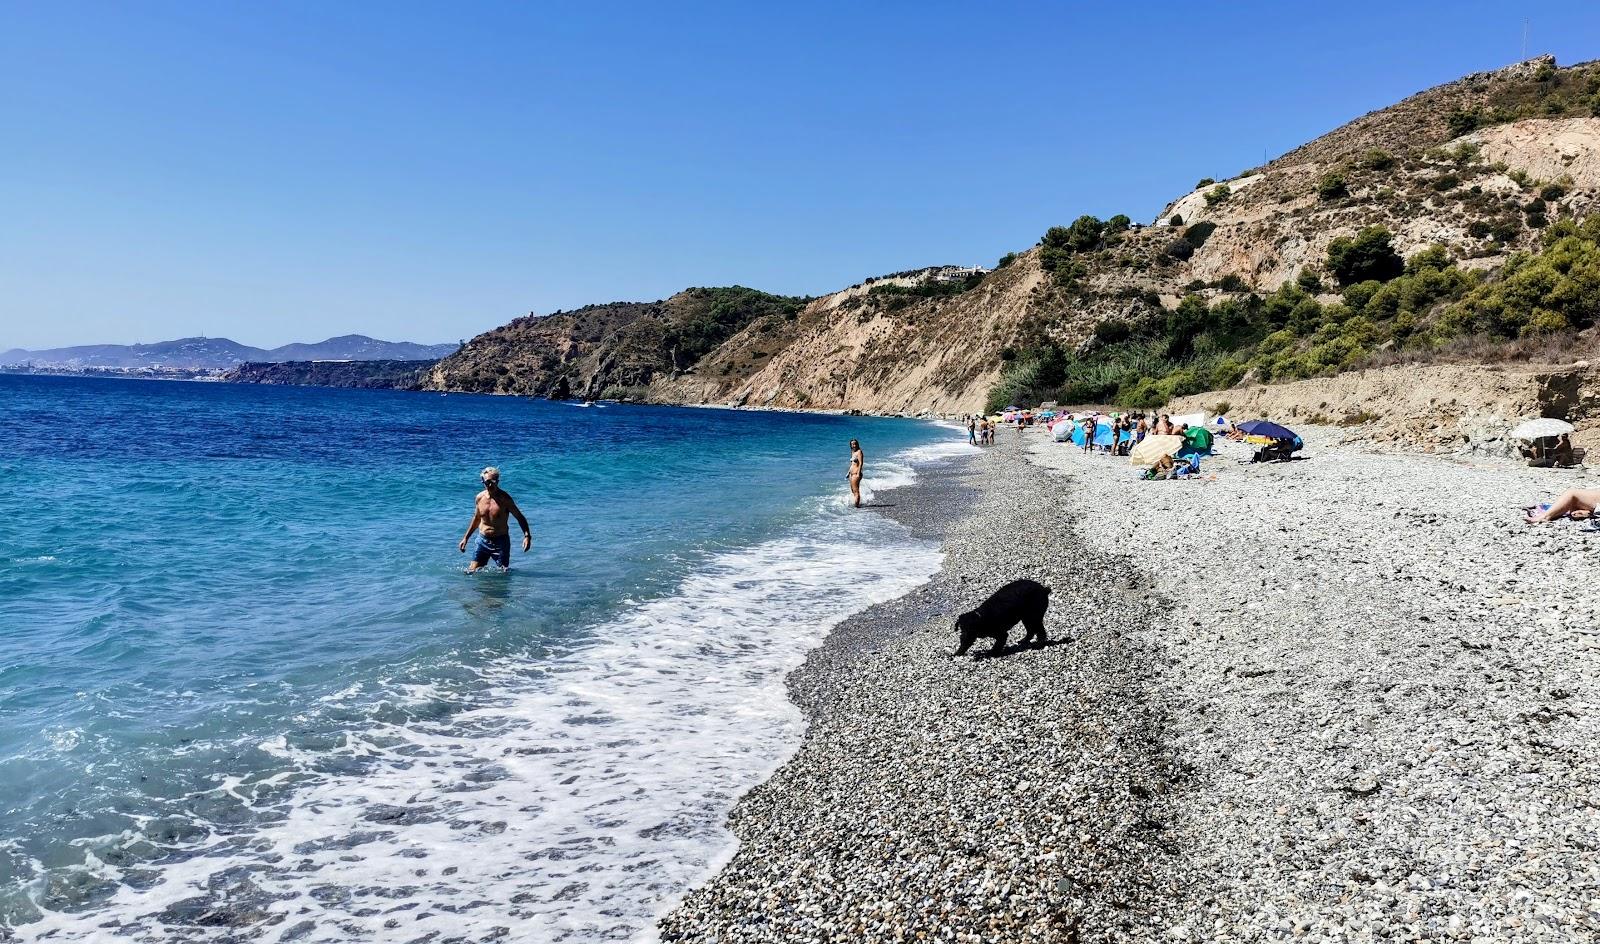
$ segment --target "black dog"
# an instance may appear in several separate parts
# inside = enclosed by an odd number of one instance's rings
[[[960,646],[954,655],[963,656],[978,638],[994,638],[995,644],[987,656],[997,656],[1004,650],[1009,630],[1021,621],[1027,630],[1023,645],[1036,640],[1040,648],[1048,644],[1044,623],[1044,615],[1048,606],[1050,589],[1032,580],[1020,579],[1001,587],[977,608],[958,617],[955,624],[960,634]]]

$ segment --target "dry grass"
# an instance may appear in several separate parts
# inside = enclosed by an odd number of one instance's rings
[[[1569,364],[1578,360],[1593,360],[1600,356],[1600,343],[1592,329],[1511,340],[1495,339],[1479,336],[1461,337],[1432,348],[1409,348],[1374,352],[1353,365],[1351,369],[1366,369],[1408,364],[1422,365],[1443,364]]]

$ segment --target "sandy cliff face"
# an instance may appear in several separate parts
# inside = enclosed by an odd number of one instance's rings
[[[765,323],[753,323],[689,372],[651,387],[651,397],[667,402],[701,402],[816,409],[857,409],[883,413],[924,412],[960,413],[979,410],[999,373],[1002,347],[1014,343],[1033,306],[1043,275],[1032,252],[988,276],[977,288],[945,299],[872,294],[871,288],[884,282],[860,285],[817,299],[780,331]]]

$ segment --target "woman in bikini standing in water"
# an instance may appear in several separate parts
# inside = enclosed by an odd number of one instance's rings
[[[847,477],[856,508],[861,507],[860,484],[863,476],[864,464],[864,455],[858,440],[851,439],[849,444],[851,449],[851,458]]]

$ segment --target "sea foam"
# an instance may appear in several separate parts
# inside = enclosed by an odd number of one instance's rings
[[[110,897],[73,914],[55,911],[15,929],[22,939],[188,940],[244,937],[273,941],[410,940],[428,935],[476,941],[499,934],[526,941],[584,941],[650,937],[654,917],[733,853],[724,818],[739,795],[769,774],[798,744],[804,720],[786,696],[783,678],[831,627],[855,611],[906,593],[938,570],[940,552],[880,515],[844,510],[835,494],[779,538],[715,554],[667,595],[636,603],[592,630],[589,643],[552,660],[510,660],[484,667],[481,694],[430,721],[353,727],[333,748],[310,749],[277,735],[255,746],[289,760],[292,770],[258,779],[225,775],[215,789],[278,814],[245,829],[218,823],[196,844],[152,865],[154,880],[118,885]],[[868,462],[867,486],[876,492],[911,483],[918,464],[971,449],[958,443],[922,447]],[[389,692],[394,699],[425,702],[448,694],[411,688]],[[112,878],[116,869],[91,855],[84,869]],[[356,686],[331,697],[362,696]]]

